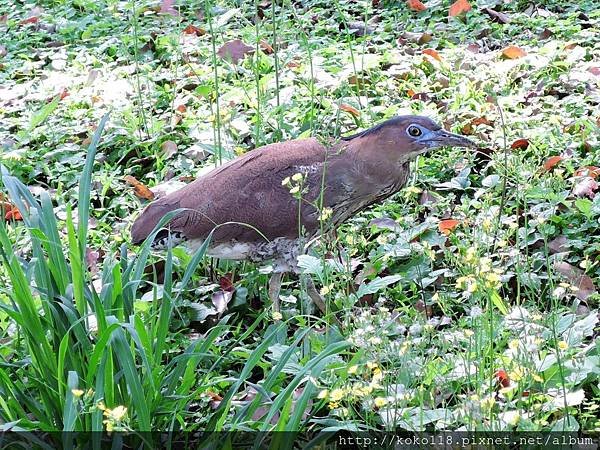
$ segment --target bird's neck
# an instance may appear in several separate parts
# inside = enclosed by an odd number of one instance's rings
[[[358,137],[350,141],[345,143],[347,156],[352,159],[359,175],[383,186],[398,183],[398,178],[406,168],[408,161],[406,154],[398,151],[398,144],[387,136],[369,135],[362,137]]]

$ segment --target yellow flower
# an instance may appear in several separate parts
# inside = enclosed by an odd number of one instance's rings
[[[491,396],[490,396],[483,398],[481,401],[481,405],[483,408],[490,409],[495,405],[495,399]]]
[[[466,337],[472,337],[474,335],[474,331],[470,329],[465,329],[464,332],[463,332]]]
[[[456,283],[456,287],[459,289],[468,290],[472,284],[476,282],[473,276],[469,275],[470,276],[462,276],[457,278]]]
[[[121,405],[119,405],[110,412],[110,417],[116,421],[120,421],[126,416],[127,412],[127,408]]]
[[[366,364],[368,368],[372,370],[373,369],[378,368],[378,364],[376,362],[368,361]]]
[[[402,345],[400,349],[399,350],[399,355],[401,356],[407,353],[409,346],[409,344],[406,340]]]
[[[334,211],[330,208],[326,207],[324,208],[323,208],[320,215],[319,220],[324,221],[331,217],[333,212]]]
[[[290,194],[295,194],[299,192],[300,191],[300,187],[297,185],[295,186],[294,186],[289,190]]]
[[[333,390],[330,394],[330,399],[334,402],[336,402],[340,400],[344,397],[345,393],[346,392],[342,389],[338,389],[340,388]]]
[[[377,238],[376,240],[378,244],[383,245],[387,243],[388,241],[387,236],[382,234],[380,234]]]
[[[422,192],[423,191],[419,188],[415,186],[410,186],[406,188],[405,187],[405,192],[410,195],[411,194],[418,194]]]
[[[331,284],[329,285],[324,285],[320,290],[320,294],[324,296],[328,294],[332,291],[333,285]]]
[[[347,372],[349,373],[347,374],[356,374],[358,369],[358,367],[357,365],[353,365],[349,367]]]
[[[377,368],[373,370],[373,374],[372,383],[376,383],[382,380],[383,378],[383,372],[378,368]]]
[[[487,231],[488,230],[492,227],[492,223],[490,219],[484,219],[482,223],[483,229]]]
[[[283,316],[282,316],[281,312],[277,311],[275,311],[272,313],[272,317],[274,321],[278,321],[282,320]]]
[[[334,409],[339,407],[339,403],[335,402],[331,402],[328,404],[328,408],[331,409],[329,410]]]
[[[472,293],[476,292],[478,285],[478,283],[474,280],[468,285],[467,292]]]
[[[101,401],[99,402],[98,402],[96,406],[99,410],[104,411],[106,410],[106,408],[105,404]]]
[[[291,178],[292,180],[297,182],[302,180],[303,178],[303,174],[301,173],[295,173]]]
[[[507,375],[509,375],[509,379],[517,382],[521,380],[525,374],[525,372],[523,368],[519,366],[517,366]]]
[[[516,339],[512,339],[514,340],[509,341],[508,345],[509,349],[515,351],[517,350],[519,346],[519,341]]]
[[[103,423],[104,423],[106,427],[106,431],[111,432],[114,430],[114,425],[112,421],[110,420],[104,420]]]
[[[71,391],[73,395],[74,396],[78,398],[82,396],[84,393],[84,391],[79,389],[72,389],[72,391]]]
[[[491,269],[491,259],[487,257],[484,257],[480,259],[479,264],[479,269],[480,273],[485,273],[490,271]]]
[[[387,403],[387,399],[382,397],[378,397],[374,399],[374,404],[377,408],[381,408],[385,406]]]
[[[290,177],[285,177],[282,181],[281,183],[283,187],[284,186],[285,186],[289,184],[290,182]]]
[[[325,389],[320,391],[317,397],[319,399],[323,399],[327,398],[329,394],[329,390]]]
[[[353,245],[354,243],[354,236],[350,234],[348,234],[345,239],[346,241],[349,245]]]
[[[508,423],[512,425],[517,425],[521,418],[520,414],[516,412],[516,413],[509,416],[508,419]]]
[[[568,347],[568,343],[563,340],[560,340],[557,345],[560,350],[566,350]]]
[[[493,273],[488,273],[486,276],[487,281],[491,283],[496,284],[500,282],[500,277],[498,274],[491,272]]]
[[[532,376],[533,380],[537,382],[541,382],[540,383],[544,381],[542,377],[540,375],[533,373]]]
[[[477,249],[474,247],[469,247],[466,252],[465,261],[469,263],[471,263],[475,261],[476,257]]]

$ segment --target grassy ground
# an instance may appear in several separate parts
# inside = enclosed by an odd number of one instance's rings
[[[598,430],[600,402],[600,346],[598,342],[598,277],[600,273],[600,197],[596,180],[599,164],[600,11],[594,1],[508,2],[500,18],[483,8],[496,6],[494,1],[472,1],[472,11],[448,18],[449,1],[427,1],[428,10],[415,13],[403,1],[209,2],[182,1],[171,9],[154,1],[39,1],[0,5],[0,132],[3,197],[0,339],[0,426],[4,429],[317,430],[328,429]],[[283,284],[283,321],[273,319],[265,290],[268,268],[208,260],[180,249],[158,254],[128,244],[130,224],[150,195],[146,188],[165,190],[258,145],[305,136],[337,136],[401,113],[425,114],[483,144],[482,153],[443,149],[416,162],[409,186],[385,203],[353,218],[339,230],[337,242],[322,243],[302,261],[342,324],[315,316],[297,279]]]

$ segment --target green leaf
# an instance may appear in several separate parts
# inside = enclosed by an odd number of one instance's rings
[[[31,131],[43,123],[54,111],[57,107],[60,101],[60,95],[56,95],[51,102],[47,103],[41,108],[31,116],[27,131]]]
[[[506,304],[497,292],[493,291],[490,295],[491,300],[494,305],[503,315],[507,315],[508,313],[508,308]]]
[[[575,201],[575,205],[580,212],[587,217],[591,217],[592,213],[593,202],[591,200],[584,198],[580,198]]]
[[[403,279],[403,276],[399,275],[394,275],[381,278],[377,277],[369,283],[362,283],[359,288],[357,293],[357,297],[360,298],[365,295],[372,294],[376,293],[390,285],[395,283]]]
[[[323,271],[323,267],[321,259],[315,257],[310,255],[298,255],[298,266],[302,269],[302,273],[307,274],[315,274],[322,278]]]

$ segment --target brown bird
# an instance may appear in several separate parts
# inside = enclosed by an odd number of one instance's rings
[[[305,250],[304,245],[324,229],[332,229],[369,205],[387,198],[401,189],[408,179],[410,161],[418,155],[443,146],[477,147],[474,143],[464,137],[446,131],[427,117],[407,115],[395,117],[362,132],[322,144],[314,138],[295,140],[263,146],[217,168],[181,189],[151,203],[135,221],[131,230],[133,243],[138,244],[146,239],[166,213],[182,208],[157,235],[152,246],[160,248],[185,242],[192,248],[200,246],[212,231],[212,238],[208,245],[208,254],[213,257],[256,262],[273,261],[273,274],[269,282],[269,294],[275,310],[279,311],[279,293],[283,272],[298,272],[297,257]],[[325,305],[309,276],[306,292],[323,312]]]

